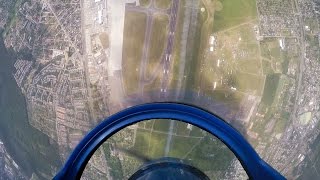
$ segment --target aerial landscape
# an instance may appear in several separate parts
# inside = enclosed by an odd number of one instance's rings
[[[314,0],[91,0],[0,0],[0,177],[7,179],[51,179],[59,170],[79,141],[95,126],[109,116],[131,106],[152,102],[177,102],[191,104],[201,107],[223,118],[240,132],[250,143],[262,158],[288,179],[320,179],[320,22],[320,1]],[[92,157],[83,174],[83,179],[127,179],[143,164],[134,154],[140,154],[153,159],[165,156],[182,158],[203,171],[212,179],[248,179],[247,174],[230,150],[218,139],[193,125],[168,119],[156,119],[138,123],[121,130],[99,148]]]

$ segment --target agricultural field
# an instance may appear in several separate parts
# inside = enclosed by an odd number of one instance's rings
[[[144,42],[145,35],[146,19],[146,14],[142,13],[134,12],[126,12],[125,19],[124,30],[123,55],[122,68],[123,66],[122,72],[124,83],[125,92],[133,93],[138,91],[139,82],[140,74],[140,67]]]

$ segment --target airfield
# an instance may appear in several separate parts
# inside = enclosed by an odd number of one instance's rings
[[[126,98],[126,107],[145,102],[160,101],[171,101],[190,102],[210,110],[223,117],[231,119],[232,123],[237,123],[236,128],[241,129],[248,123],[262,97],[266,78],[259,37],[256,4],[253,0],[248,1],[242,0],[236,3],[243,9],[236,9],[230,0],[220,1],[203,0],[199,1],[171,0],[164,1],[156,0],[140,0],[138,5],[134,3],[126,3],[123,38],[122,69],[123,86]],[[171,156],[189,160],[214,177],[218,177],[223,174],[222,169],[226,169],[233,161],[234,156],[226,151],[224,146],[205,132],[189,125],[183,123],[166,120],[155,120],[136,124],[123,132],[132,134],[133,139],[126,141],[130,144],[117,144],[117,146],[130,147],[129,149],[136,152],[144,152],[149,157],[156,158],[164,156]],[[117,153],[122,157],[121,164],[128,163],[137,168],[141,163],[122,151]],[[135,169],[126,165],[123,169],[124,176],[128,176]],[[214,160],[220,162],[222,168],[210,166],[209,162]],[[210,155],[209,149],[215,150],[222,155]],[[208,146],[204,152],[199,152],[200,147]],[[247,132],[241,131],[245,136]]]

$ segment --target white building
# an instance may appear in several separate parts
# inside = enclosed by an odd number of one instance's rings
[[[98,13],[98,23],[101,24],[102,24],[103,20],[102,22],[102,10],[99,10]]]
[[[279,44],[282,50],[284,50],[285,46],[284,39],[280,39],[279,42]]]
[[[211,34],[209,41],[210,45],[214,45],[215,39],[216,38],[212,35]]]

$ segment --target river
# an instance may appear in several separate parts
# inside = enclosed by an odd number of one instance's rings
[[[4,142],[6,149],[20,167],[26,176],[30,177],[32,173],[36,173],[41,178],[52,176],[62,164],[58,151],[57,144],[51,140],[47,136],[31,126],[28,122],[27,112],[25,99],[13,77],[15,70],[13,65],[17,57],[8,52],[4,45],[2,38],[0,36],[0,139]],[[18,55],[27,59],[31,57],[30,55],[25,57]]]

